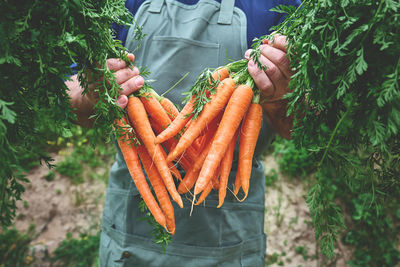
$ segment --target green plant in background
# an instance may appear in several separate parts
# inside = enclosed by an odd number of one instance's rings
[[[47,180],[46,181],[50,182],[54,180],[55,176],[55,174],[53,170],[49,170],[49,172],[43,177]]]
[[[76,184],[82,183],[84,181],[82,176],[83,168],[83,163],[76,157],[75,156],[75,149],[70,156],[66,156],[61,162],[57,164],[55,170],[61,174],[70,177],[73,183]]]
[[[307,249],[303,246],[297,246],[295,249],[296,253],[300,254],[300,256],[301,254],[303,258],[306,262],[308,260],[310,256],[309,257]]]
[[[358,195],[349,195],[353,198],[347,200],[353,204],[348,206],[352,215],[352,222],[349,224],[348,229],[343,238],[343,243],[354,246],[355,251],[352,259],[348,262],[349,266],[395,266],[400,261],[399,240],[400,231],[399,226],[400,217],[397,214],[400,209],[400,205],[397,199],[388,200],[384,203],[376,203],[374,200],[375,196],[370,193],[363,193]]]
[[[304,148],[299,148],[291,141],[278,137],[277,137],[273,144],[274,151],[273,152],[274,157],[278,163],[279,169],[281,172],[292,177],[303,177],[311,173],[312,169],[313,171],[314,163],[311,153],[310,153]]]
[[[400,252],[398,248],[400,242],[399,238],[400,232],[399,224],[400,220],[400,203],[398,198],[387,199],[383,202],[376,199],[376,194],[382,193],[366,192],[365,191],[375,186],[376,181],[372,180],[364,183],[353,184],[354,188],[350,188],[346,181],[339,178],[334,179],[324,178],[323,182],[330,190],[325,192],[325,199],[334,203],[340,203],[347,215],[345,221],[346,229],[341,233],[343,243],[347,245],[355,248],[352,259],[348,262],[349,266],[395,266],[400,260]],[[296,169],[302,166],[303,156],[296,156],[304,150],[297,151],[293,143],[282,140],[277,140],[277,144],[274,144],[276,160],[281,163],[279,165],[281,171],[282,166],[295,166]],[[281,151],[295,154],[291,157],[283,157]],[[400,188],[390,188],[398,192],[393,195],[400,194]],[[289,175],[296,175],[296,172],[288,172]],[[299,248],[296,248],[296,252],[301,252]],[[298,170],[299,173],[307,172]],[[308,163],[312,160],[308,158]]]
[[[271,169],[265,176],[265,183],[267,187],[269,187],[273,186],[278,179],[278,173],[275,169]]]
[[[345,226],[341,210],[336,201],[337,191],[348,192],[351,197],[356,199],[365,194],[373,195],[366,207],[377,220],[389,220],[391,225],[397,225],[399,221],[386,207],[388,200],[400,201],[398,189],[400,182],[400,92],[399,88],[400,58],[400,2],[388,0],[377,1],[371,0],[345,0],[341,1],[323,0],[315,1],[305,0],[300,8],[280,6],[273,10],[288,14],[284,22],[273,29],[289,38],[288,54],[294,73],[290,85],[292,91],[286,96],[289,101],[289,112],[296,114],[293,135],[293,143],[312,154],[315,183],[308,194],[307,200],[315,228],[316,238],[320,243],[323,253],[332,258],[337,235],[342,232]],[[384,255],[376,255],[370,259],[369,265],[379,265]],[[392,238],[386,235],[378,240]],[[391,263],[396,263],[395,257],[391,257]]]
[[[96,266],[97,261],[98,257],[98,250],[100,242],[100,231],[94,235],[84,234],[80,234],[79,238],[73,238],[72,234],[68,233],[65,240],[63,240],[54,252],[54,254],[51,258],[51,266],[84,267]]]
[[[35,228],[32,224],[26,232],[20,232],[14,228],[8,228],[10,229],[3,228],[0,232],[0,266],[17,266],[15,267],[23,266],[27,266],[33,261],[34,257],[33,255],[29,255],[29,245],[35,233]]]
[[[55,169],[56,171],[65,176],[70,177],[74,184],[78,184],[84,182],[87,178],[92,179],[94,178],[102,180],[106,182],[108,178],[108,173],[109,167],[116,154],[116,148],[110,140],[110,136],[105,136],[97,141],[94,145],[89,143],[89,140],[95,138],[95,130],[83,128],[79,126],[74,126],[71,130],[71,137],[65,138],[58,138],[57,142],[52,142],[51,144],[60,148],[70,147],[74,149],[67,153],[63,159],[63,160],[57,163]],[[104,169],[100,174],[96,168],[101,167]],[[63,152],[69,149],[64,149]]]

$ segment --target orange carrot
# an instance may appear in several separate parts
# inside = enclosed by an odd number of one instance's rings
[[[149,121],[151,126],[155,134],[159,133],[163,131],[162,126],[151,117],[150,116]],[[170,151],[176,146],[177,142],[178,141],[173,138],[171,139],[169,139],[162,143],[163,146],[169,151]]]
[[[148,185],[145,177],[143,173],[142,168],[138,156],[136,147],[128,141],[129,139],[128,133],[126,133],[118,138],[118,143],[124,158],[130,174],[140,194],[147,206],[149,210],[154,217],[157,222],[164,227],[166,227],[166,219],[163,213],[155,199]],[[124,124],[122,120],[117,121],[117,125],[123,126]]]
[[[181,111],[166,129],[156,137],[156,143],[161,143],[168,139],[169,139],[177,135],[182,129],[190,119],[192,117],[193,107],[194,102],[195,98],[193,97],[192,97],[189,102],[186,103],[184,107]]]
[[[213,181],[213,186],[212,186],[214,190],[219,190],[220,184],[220,182],[218,178],[219,177],[219,175],[215,181],[213,179],[214,183]]]
[[[149,121],[151,126],[155,133],[160,132],[162,131],[162,127],[154,118],[150,117],[149,116]],[[179,181],[182,180],[180,173],[172,162],[167,162],[167,164],[171,172]],[[177,141],[173,139],[168,139],[170,140],[166,140],[164,145],[168,150],[168,151],[177,145]],[[163,152],[165,159],[166,157],[166,153],[162,148],[161,151]]]
[[[202,192],[202,193],[196,203],[196,205],[198,205],[202,203],[206,198],[209,194],[213,188],[218,179],[218,178],[220,174],[220,167],[218,167],[215,171],[212,178],[209,182],[205,188]]]
[[[173,151],[168,154],[167,161],[171,161],[181,154],[182,154],[185,149],[190,146],[203,130],[219,113],[225,106],[232,94],[235,88],[235,84],[232,78],[227,78],[220,82],[216,90],[216,93],[212,95],[210,100],[204,107],[197,119],[193,121],[190,126],[185,132],[180,139],[177,145]],[[215,171],[213,169],[212,173]]]
[[[237,166],[237,170],[235,179],[234,188],[234,195],[237,195],[241,187],[241,182],[240,173],[239,166]]]
[[[224,67],[222,67],[218,69],[213,72],[212,76],[213,80],[217,80],[221,81],[228,77],[229,77],[229,72],[228,68]]]
[[[138,153],[143,166],[155,193],[158,200],[160,206],[166,217],[166,225],[170,233],[173,234],[175,233],[175,224],[174,209],[169,197],[168,192],[166,189],[162,179],[158,171],[154,165],[150,156],[147,151],[147,149],[143,146],[138,146]]]
[[[175,177],[176,178],[180,181],[182,180],[182,179],[181,175],[179,171],[176,167],[173,162],[167,162],[168,167],[170,171]],[[164,158],[168,157],[167,156],[167,155],[164,149],[161,146],[161,149],[160,149],[163,154]],[[160,144],[157,144],[157,146],[160,146]]]
[[[179,158],[177,162],[180,162],[188,167],[184,168],[185,170],[189,168],[188,166],[191,165],[191,161],[192,163],[194,158],[195,159],[197,154],[196,153],[193,148],[192,148],[187,151],[190,153],[184,153],[186,154]],[[172,138],[167,140],[162,143],[169,153],[176,145],[178,141],[174,138]],[[156,134],[162,132],[162,128],[154,119],[150,117],[149,120],[152,128]],[[170,167],[171,163],[173,166],[173,162],[167,162]]]
[[[217,129],[223,114],[222,110],[212,121],[211,123],[206,126],[206,127],[196,139],[192,144],[191,146],[198,151],[202,151],[206,145],[206,142],[210,141],[210,136],[212,136],[213,137]]]
[[[165,185],[173,200],[181,207],[183,207],[183,203],[181,198],[175,187],[174,181],[165,158],[162,151],[162,147],[160,145],[156,145],[154,141],[155,140],[155,136],[150,124],[146,111],[143,104],[138,97],[129,97],[128,101],[127,110],[128,115],[129,119],[133,126],[138,136],[142,141],[152,158],[163,180]]]
[[[242,202],[247,196],[249,188],[249,182],[251,174],[253,156],[258,137],[262,122],[262,107],[257,103],[252,103],[243,121],[240,132],[239,155],[238,161],[241,183],[242,188],[245,194],[244,199],[243,197]]]
[[[197,138],[196,139],[193,143],[192,145],[197,151],[201,151],[204,146],[204,135],[200,136]]]
[[[157,99],[155,95],[151,93],[144,93],[140,98],[146,110],[147,114],[151,117],[161,125],[163,129],[167,128],[168,126],[171,122],[171,120],[161,104]]]
[[[191,167],[187,172],[185,176],[180,184],[178,188],[178,192],[182,194],[187,192],[192,189],[192,188],[197,180],[198,176],[199,173],[204,162],[211,147],[212,141],[216,131],[218,125],[215,121],[210,127],[210,129],[205,136],[206,141],[206,145],[205,147],[200,153],[194,162]]]
[[[171,121],[173,120],[178,116],[179,112],[179,111],[176,107],[172,101],[165,97],[161,97],[160,103],[166,112],[169,117]]]
[[[221,161],[221,173],[220,177],[219,196],[219,203],[217,207],[217,209],[221,207],[224,201],[226,194],[226,189],[229,177],[230,172],[231,170],[234,153],[235,146],[237,141],[239,130],[236,130],[236,131],[228,147],[222,160]]]
[[[194,101],[195,103],[195,96],[191,96],[193,97],[189,100],[181,111],[171,123],[161,134],[157,136],[156,141],[157,143],[161,143],[167,139],[171,138],[179,133],[181,130],[186,124],[192,116]],[[224,67],[220,69],[215,71],[212,75],[213,79],[216,80],[222,81],[229,76],[229,72],[227,68]]]
[[[193,168],[189,168],[186,173],[184,178],[182,180],[178,187],[178,191],[181,195],[182,194],[189,192],[194,185],[198,177],[200,170],[195,171]]]
[[[233,93],[227,105],[219,126],[214,138],[211,148],[203,165],[194,189],[194,194],[196,195],[202,191],[209,182],[218,166],[228,147],[235,133],[251,102],[253,94],[252,88],[244,84],[239,86]],[[229,79],[228,77],[225,81]],[[178,142],[177,148],[179,146]]]

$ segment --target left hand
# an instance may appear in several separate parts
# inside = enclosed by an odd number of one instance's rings
[[[278,134],[287,139],[291,139],[291,133],[293,118],[286,116],[286,105],[288,101],[282,98],[289,90],[288,86],[293,72],[290,68],[290,63],[286,53],[287,42],[286,37],[275,33],[273,41],[264,41],[264,44],[260,46],[261,52],[260,60],[266,67],[266,71],[260,70],[253,61],[249,59],[251,50],[247,50],[244,57],[249,60],[248,66],[248,70],[260,92],[260,102],[267,116],[267,119],[271,126]]]

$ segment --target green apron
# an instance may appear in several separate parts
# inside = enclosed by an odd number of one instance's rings
[[[141,198],[131,178],[119,148],[116,160],[111,170],[103,215],[100,251],[100,266],[107,266],[215,266],[265,266],[266,238],[264,232],[264,196],[265,192],[264,169],[257,155],[254,159],[248,197],[242,204],[228,191],[222,208],[216,208],[218,204],[218,191],[212,191],[205,201],[205,205],[195,206],[190,217],[191,202],[183,196],[184,208],[179,208],[174,202],[176,227],[176,231],[164,254],[160,245],[155,244],[151,233],[152,229],[148,223],[139,219],[145,216],[138,208]],[[134,52],[136,66],[146,66],[151,72],[150,79],[156,80],[151,85],[161,94],[188,72],[188,76],[171,91],[166,96],[178,105],[182,103],[182,93],[188,90],[204,67],[217,67],[225,64],[227,60],[242,59],[247,48],[246,31],[246,18],[244,13],[234,6],[234,0],[222,0],[220,4],[214,0],[200,0],[196,5],[186,5],[174,0],[155,0],[143,2],[134,18],[146,35],[139,49]],[[259,155],[271,141],[274,133],[264,122],[255,154]],[[127,48],[133,50],[136,46],[133,36],[134,32],[130,29],[126,43]],[[235,159],[228,185],[233,188],[237,164]]]

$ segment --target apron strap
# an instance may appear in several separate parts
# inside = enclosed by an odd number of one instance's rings
[[[148,10],[149,12],[154,13],[160,13],[164,2],[164,0],[152,0],[150,4],[150,6]]]
[[[222,0],[221,3],[220,8],[220,12],[218,20],[218,24],[221,24],[230,25],[232,21],[234,6],[235,0]]]

